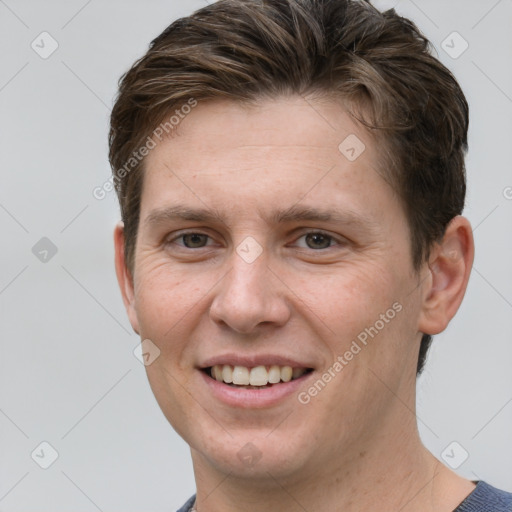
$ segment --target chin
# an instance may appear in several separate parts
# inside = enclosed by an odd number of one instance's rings
[[[239,478],[248,478],[254,481],[267,481],[272,478],[281,478],[291,477],[299,472],[308,465],[308,446],[311,451],[311,443],[302,443],[294,436],[285,432],[278,433],[267,430],[259,432],[243,433],[230,435],[225,433],[221,438],[212,439],[211,434],[208,438],[202,437],[198,443],[189,443],[193,452],[197,453],[200,459],[206,462],[220,472],[226,474],[235,474]]]

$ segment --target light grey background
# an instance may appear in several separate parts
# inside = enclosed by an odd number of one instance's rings
[[[149,388],[143,366],[132,353],[139,340],[128,323],[114,274],[112,232],[119,215],[114,191],[99,202],[91,193],[110,176],[107,154],[108,118],[119,76],[146,51],[148,43],[172,21],[205,5],[205,0],[168,1],[74,0],[70,1],[0,0],[0,130],[1,151],[0,226],[2,237],[0,276],[0,512],[174,511],[195,489],[188,448],[166,422]],[[419,380],[418,415],[420,432],[425,443],[438,458],[453,441],[460,443],[446,452],[458,461],[467,450],[469,457],[456,471],[467,478],[480,479],[512,492],[512,374],[511,370],[512,288],[512,175],[510,167],[512,140],[512,4],[511,0],[400,1],[376,1],[377,6],[392,7],[413,20],[434,44],[441,60],[455,73],[470,103],[467,216],[473,224],[477,250],[474,268],[463,305],[445,333],[436,337],[424,375]],[[56,254],[43,263],[31,250],[45,236],[58,248]],[[44,60],[31,47],[32,40],[47,52],[52,42],[40,33],[46,31],[58,42],[58,49]],[[456,31],[470,44],[467,50],[455,59],[442,48],[443,40],[457,53],[464,43],[452,32]],[[46,470],[36,463],[50,462],[51,450],[38,446],[45,440],[58,451],[58,459]]]

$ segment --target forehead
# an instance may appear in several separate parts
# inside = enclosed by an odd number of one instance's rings
[[[393,191],[381,174],[383,155],[375,140],[349,116],[341,104],[331,101],[312,101],[296,96],[262,101],[250,106],[228,101],[212,101],[201,103],[179,123],[172,135],[157,143],[146,159],[141,214],[179,202],[203,208],[207,206],[219,211],[230,207],[244,216],[250,206],[252,212],[273,209],[277,204],[288,208],[300,201],[305,204],[329,207],[335,204],[353,212],[374,209],[373,215],[378,215],[382,201],[395,200]]]

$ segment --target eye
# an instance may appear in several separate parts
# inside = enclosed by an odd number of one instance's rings
[[[194,249],[201,248],[206,246],[207,239],[210,238],[208,235],[202,233],[194,232],[185,232],[187,233],[182,233],[167,241],[167,243],[174,243],[178,240],[182,240],[184,244],[176,244],[185,248]]]
[[[305,238],[306,245],[305,248],[314,249],[326,249],[332,246],[332,242],[337,242],[334,237],[326,233],[319,231],[310,231],[310,232],[303,234],[298,240]],[[338,241],[338,245],[342,242]]]
[[[306,233],[305,233],[296,240],[304,239],[306,245],[299,245],[300,248],[319,250],[327,249],[334,245],[343,245],[343,240],[338,240],[333,236],[321,231],[311,231]],[[187,249],[199,249],[207,246],[208,239],[212,239],[209,235],[198,232],[183,232],[165,242],[168,244],[174,244]],[[177,241],[182,241],[182,243],[178,243]]]

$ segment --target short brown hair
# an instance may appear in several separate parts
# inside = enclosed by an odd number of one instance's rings
[[[466,188],[464,156],[467,150],[468,104],[462,91],[452,73],[431,54],[431,44],[412,21],[400,16],[392,9],[380,13],[369,1],[345,0],[219,0],[173,23],[151,42],[149,50],[119,80],[119,91],[111,116],[109,153],[125,231],[125,258],[132,275],[142,192],[144,159],[134,160],[133,155],[172,111],[192,100],[227,99],[239,102],[253,102],[282,95],[319,93],[338,99],[348,106],[349,113],[371,133],[382,138],[387,149],[380,167],[399,193],[407,217],[411,235],[411,257],[416,271],[428,257],[432,244],[441,239],[450,220],[463,212]],[[424,333],[421,343],[417,371],[421,372],[432,337]],[[132,159],[132,168],[126,169],[126,163]]]

